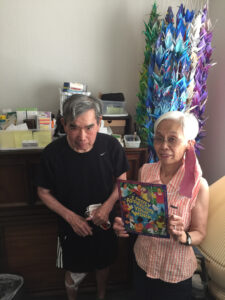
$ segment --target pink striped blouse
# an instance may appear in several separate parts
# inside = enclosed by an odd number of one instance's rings
[[[158,238],[140,235],[137,239],[134,246],[134,251],[137,263],[146,273],[147,276],[151,278],[160,279],[167,282],[176,283],[184,280],[190,278],[193,274],[197,266],[196,259],[192,247],[183,245],[171,238],[168,239],[164,238]],[[184,164],[180,168],[167,185],[168,209],[169,215],[176,214],[183,217],[185,227],[185,231],[189,229],[191,221],[191,210],[195,205],[200,185],[200,176],[196,182],[193,191],[193,197],[189,198],[179,195],[179,189],[180,183],[184,174]],[[144,164],[140,171],[140,179],[142,182],[161,183],[160,176],[160,162],[156,163],[148,164]],[[178,207],[178,209],[173,209],[170,205]]]

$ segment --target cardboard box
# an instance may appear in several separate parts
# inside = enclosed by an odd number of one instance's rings
[[[123,135],[125,132],[126,120],[104,120],[104,126],[106,127],[110,127],[112,131],[113,134],[119,134]]]

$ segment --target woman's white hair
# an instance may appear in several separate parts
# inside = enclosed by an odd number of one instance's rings
[[[176,111],[170,111],[160,116],[156,121],[154,125],[154,133],[156,133],[157,128],[160,123],[164,120],[168,120],[167,119],[171,120],[175,120],[179,122],[181,124],[183,131],[184,136],[187,141],[191,140],[195,140],[196,137],[199,131],[199,126],[198,121],[194,115],[190,113],[186,112]]]

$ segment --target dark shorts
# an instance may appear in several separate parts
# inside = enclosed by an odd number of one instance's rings
[[[66,270],[79,273],[92,271],[96,269],[102,269],[107,267],[111,265],[114,261],[116,257],[117,251],[117,238],[112,228],[105,230],[98,227],[94,226],[93,231],[93,236],[83,237],[77,236],[74,232],[60,236],[60,241],[62,249],[62,254],[63,268]]]
[[[186,280],[176,283],[171,283],[165,282],[159,279],[154,279],[147,277],[145,272],[135,262],[134,267],[134,275],[135,295],[134,300],[188,300],[192,299],[191,295],[192,289],[192,279],[190,278]]]

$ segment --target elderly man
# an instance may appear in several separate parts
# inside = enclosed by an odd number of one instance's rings
[[[115,183],[116,178],[125,179],[128,165],[124,151],[117,140],[111,136],[98,132],[101,120],[101,102],[96,98],[79,95],[73,95],[64,102],[62,122],[66,135],[54,141],[45,148],[42,156],[39,175],[37,179],[38,194],[44,203],[59,216],[58,221],[59,227],[57,257],[57,267],[65,268],[65,283],[67,294],[69,300],[76,300],[78,286],[89,271],[96,270],[96,275],[98,299],[105,299],[106,285],[109,268],[116,256],[116,237],[112,228],[106,229],[105,224],[109,223],[114,205],[118,198],[118,194]],[[94,210],[89,218],[84,215],[87,207],[94,204],[102,204]]]

